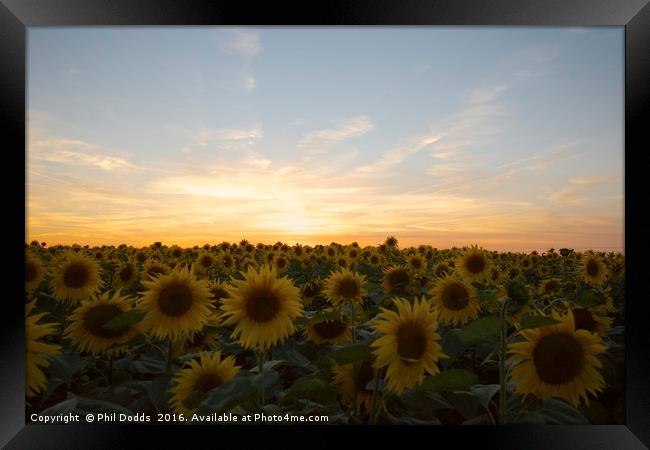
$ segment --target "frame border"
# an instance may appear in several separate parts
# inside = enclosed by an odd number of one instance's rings
[[[295,2],[255,4],[205,0],[138,0],[0,0],[0,60],[4,62],[0,75],[0,113],[8,131],[7,154],[19,180],[25,181],[26,113],[26,44],[28,27],[64,26],[177,25],[439,25],[562,26],[625,26],[625,230],[626,284],[626,304],[626,425],[465,427],[408,428],[409,435],[436,440],[440,438],[452,440],[455,445],[488,444],[504,448],[607,449],[611,448],[640,449],[650,445],[650,374],[648,353],[650,334],[644,321],[649,310],[642,286],[647,277],[650,221],[640,206],[647,203],[648,187],[641,172],[649,167],[647,127],[650,105],[650,6],[647,0],[547,0],[543,2],[538,0],[406,0],[399,3],[374,0],[330,0],[319,5]],[[166,445],[185,445],[198,437],[215,438],[214,428],[149,425],[81,425],[49,426],[24,423],[24,306],[15,300],[24,294],[19,272],[11,281],[12,293],[5,301],[7,306],[0,349],[0,404],[3,419],[0,423],[0,445],[8,444],[6,448],[51,448],[53,443],[64,448],[101,448],[130,447],[137,444],[139,435],[150,437],[155,433]],[[25,229],[16,220],[11,222],[8,246],[16,252],[15,262],[24,250]],[[11,217],[25,216],[24,190],[13,185],[6,192],[11,192]],[[399,426],[374,428],[363,436],[378,440],[404,435]],[[291,426],[292,437],[301,434],[308,439],[321,427]],[[218,434],[236,437],[242,433],[238,427],[220,426]],[[277,436],[284,427],[264,427],[269,440]],[[346,427],[348,433],[364,427]],[[336,434],[319,432],[319,438]]]

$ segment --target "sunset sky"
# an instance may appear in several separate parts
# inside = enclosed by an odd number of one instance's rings
[[[440,248],[477,244],[489,249],[523,251],[568,247],[578,249],[623,250],[624,28],[414,27],[261,27],[257,28],[187,27],[30,28],[28,32],[28,120],[26,237],[53,244],[165,244],[196,245],[246,238],[254,242],[378,244],[392,233],[404,246],[426,243]]]

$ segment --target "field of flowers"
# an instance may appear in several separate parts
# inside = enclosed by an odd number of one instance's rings
[[[621,253],[578,252],[565,248],[538,253],[498,253],[478,247],[439,249],[426,245],[401,249],[397,239],[390,235],[382,245],[366,247],[336,244],[313,246],[240,242],[184,248],[157,243],[145,248],[121,246],[50,246],[36,242],[26,245],[26,417],[67,413],[115,413],[182,423],[197,423],[197,419],[255,414],[286,419],[291,416],[326,416],[328,424],[469,424],[544,423],[549,424],[624,423],[624,257]]]

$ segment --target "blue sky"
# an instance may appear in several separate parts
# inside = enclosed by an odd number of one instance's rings
[[[30,28],[28,38],[28,114],[27,233],[30,238],[62,243],[146,244],[156,240],[184,245],[245,238],[263,241],[377,243],[393,233],[406,245],[426,243],[442,247],[475,243],[494,249],[530,250],[564,246],[621,250],[623,246],[623,28],[417,27],[155,27],[89,28]]]

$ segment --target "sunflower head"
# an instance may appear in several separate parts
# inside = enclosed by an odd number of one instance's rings
[[[266,350],[277,343],[282,342],[295,331],[294,320],[303,314],[303,309],[299,289],[286,277],[278,278],[275,269],[263,265],[259,271],[253,268],[246,272],[243,280],[234,280],[233,285],[227,288],[230,297],[223,300],[221,308],[223,312],[224,325],[236,325],[231,336],[238,339],[243,348]]]
[[[471,282],[481,282],[488,278],[491,265],[491,263],[485,251],[477,246],[472,246],[463,253],[457,260],[455,266],[460,276]]]
[[[52,284],[53,284],[54,294],[57,299],[74,302],[85,300],[98,291],[102,283],[100,276],[100,269],[98,264],[95,260],[80,253],[69,253],[61,258],[58,265],[54,270]]]
[[[81,352],[86,352],[96,355],[118,356],[127,350],[125,344],[139,334],[141,330],[139,323],[133,324],[125,328],[116,330],[106,326],[111,320],[132,309],[129,299],[121,296],[118,290],[111,298],[107,292],[95,298],[83,302],[73,313],[69,318],[69,322],[64,335],[73,341]]]
[[[372,361],[366,360],[356,364],[350,363],[333,367],[333,383],[340,386],[342,393],[342,403],[347,406],[355,406],[355,400],[365,413],[370,413],[372,406],[373,390],[368,388],[368,384],[374,379],[374,370]],[[385,404],[383,401],[380,408],[385,409]],[[382,376],[385,370],[380,370]]]
[[[438,313],[439,319],[443,322],[453,324],[454,326],[463,325],[472,320],[478,317],[480,309],[477,298],[475,289],[471,285],[455,275],[451,275],[438,280],[431,292],[433,299],[433,303]]]
[[[421,256],[418,254],[413,254],[408,257],[408,265],[412,270],[416,272],[420,272],[426,269],[427,263],[425,259]]]
[[[206,251],[199,254],[195,262],[193,263],[192,268],[195,274],[202,275],[208,272],[216,262],[216,257],[211,253]]]
[[[384,271],[382,285],[386,293],[392,292],[404,293],[409,289],[412,279],[409,269],[406,265],[397,265],[386,268]]]
[[[205,280],[196,280],[187,268],[176,268],[167,274],[160,275],[152,280],[142,282],[146,289],[143,296],[139,302],[139,306],[146,314],[142,322],[143,327],[157,338],[176,340],[184,338],[188,335],[201,329],[207,322],[213,311],[211,295]]]
[[[235,359],[232,355],[222,359],[220,352],[217,351],[211,354],[206,352],[202,352],[199,357],[199,361],[195,360],[190,360],[185,367],[178,372],[174,379],[174,386],[170,389],[171,397],[171,404],[174,410],[179,413],[191,414],[196,410],[186,405],[186,400],[194,393],[206,394],[213,389],[217,388],[235,376],[239,371],[241,367],[235,365]]]
[[[27,254],[25,261],[25,287],[26,291],[30,291],[36,287],[44,277],[44,268],[38,257]]]
[[[389,235],[386,239],[384,243],[384,246],[391,249],[399,247],[398,246],[398,239],[395,237],[391,235]]]
[[[116,287],[121,288],[127,288],[138,279],[138,274],[136,264],[132,261],[127,261],[119,266],[115,271],[113,278],[113,282]]]
[[[352,336],[349,325],[349,320],[344,315],[337,318],[331,317],[317,317],[311,319],[304,331],[304,333],[307,339],[317,344],[324,344],[328,343],[333,344],[345,342],[349,342]]]
[[[151,279],[158,277],[158,276],[168,274],[170,271],[170,267],[156,259],[149,259],[144,265],[144,273],[146,278]]]
[[[41,368],[49,366],[48,356],[60,354],[62,348],[58,345],[43,342],[42,338],[52,335],[56,332],[57,325],[53,323],[37,323],[48,313],[42,313],[34,315],[30,315],[36,301],[26,304],[25,332],[26,344],[25,350],[26,362],[26,394],[29,398],[47,389],[48,381]]]
[[[600,256],[594,253],[587,253],[582,256],[581,265],[581,273],[585,282],[592,285],[602,285],[606,280],[608,273],[607,267]]]
[[[377,359],[373,367],[380,368],[386,367],[386,385],[389,390],[399,394],[405,389],[416,386],[423,380],[425,372],[435,376],[439,371],[438,360],[447,356],[443,354],[439,341],[440,337],[437,331],[437,313],[432,312],[430,303],[423,298],[412,303],[405,299],[398,298],[393,301],[397,311],[381,308],[382,312],[375,318],[373,329],[383,335],[371,344]]]
[[[342,269],[333,273],[325,280],[324,292],[326,296],[334,306],[342,306],[346,304],[358,304],[366,293],[364,286],[366,278],[357,272],[346,269]]]
[[[604,379],[597,369],[603,367],[596,355],[606,350],[598,335],[585,330],[576,330],[573,313],[569,311],[561,323],[553,325],[519,331],[523,341],[509,344],[508,351],[511,356],[510,361],[515,365],[510,374],[516,385],[516,392],[523,395],[532,394],[539,398],[554,397],[563,398],[577,407],[582,402],[589,404],[588,394],[595,395],[604,388]]]

